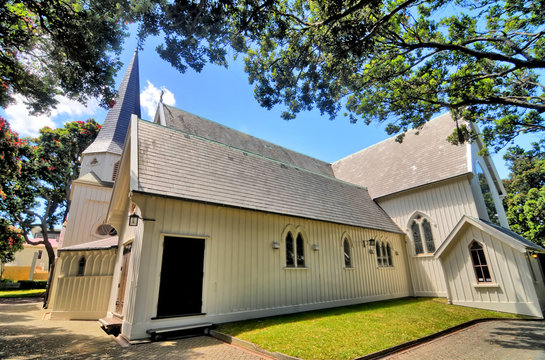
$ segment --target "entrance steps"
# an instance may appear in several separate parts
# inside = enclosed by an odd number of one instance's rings
[[[150,335],[153,342],[158,336],[177,335],[190,335],[207,333],[210,328],[214,327],[214,324],[210,323],[198,323],[200,324],[183,325],[170,327],[151,329],[149,329],[145,332]]]
[[[101,327],[107,334],[111,334],[115,336],[116,336],[120,333],[121,329],[122,321],[124,321],[120,318],[114,316],[112,317],[107,317],[99,319],[98,321]]]

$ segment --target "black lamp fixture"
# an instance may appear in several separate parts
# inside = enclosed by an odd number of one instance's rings
[[[136,226],[138,225],[138,221],[140,217],[136,214],[133,214],[129,215],[129,226]]]
[[[144,218],[134,213],[130,215],[129,216],[129,226],[137,226],[138,224],[139,219],[141,219],[144,221],[155,221],[155,219]]]
[[[375,245],[375,239],[372,238],[368,240],[363,240],[363,247],[366,247],[366,242],[369,247],[374,247]]]

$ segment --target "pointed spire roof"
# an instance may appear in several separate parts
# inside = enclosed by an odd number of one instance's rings
[[[132,114],[136,114],[139,118],[141,116],[140,107],[139,75],[138,58],[138,53],[136,50],[122,81],[114,105],[109,111],[100,131],[95,140],[83,153],[84,154],[109,152],[110,153],[121,154],[130,120]]]

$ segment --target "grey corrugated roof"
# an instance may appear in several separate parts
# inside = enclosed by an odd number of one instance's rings
[[[96,139],[83,153],[85,154],[102,152],[106,152],[118,154],[122,153],[123,146],[132,113],[140,116],[140,103],[138,54],[135,52],[122,81],[116,99],[116,103],[109,111]]]
[[[266,157],[272,159],[289,164],[328,176],[333,177],[333,173],[329,163],[313,158],[241,132],[187,112],[163,104],[165,117],[166,126],[190,134],[198,136]]]
[[[131,189],[141,192],[281,214],[401,233],[401,231],[382,209],[370,198],[365,188],[357,186],[314,172],[248,152],[197,136],[140,120],[138,124],[138,189]]]
[[[340,179],[367,187],[372,198],[377,198],[405,190],[464,174],[469,172],[467,161],[469,155],[466,145],[455,146],[447,142],[446,137],[452,133],[455,128],[455,124],[449,113],[428,121],[417,135],[415,130],[408,131],[401,144],[395,141],[395,137],[390,138],[333,163],[332,166],[335,176]]]
[[[67,247],[58,249],[60,251],[71,251],[94,250],[104,250],[113,248],[117,248],[118,244],[118,236],[110,237],[94,241],[88,242]]]

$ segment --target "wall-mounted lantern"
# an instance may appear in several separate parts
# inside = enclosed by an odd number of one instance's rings
[[[320,250],[320,248],[318,244],[313,244],[312,247],[313,250],[316,251]]]
[[[137,226],[138,224],[138,220],[141,219],[144,221],[155,221],[155,219],[151,219],[140,217],[139,215],[132,213],[134,214],[129,215],[129,226]]]
[[[129,226],[137,226],[138,224],[139,216],[136,214],[132,214],[130,215],[129,216]]]
[[[363,247],[366,247],[367,244],[369,247],[374,247],[375,245],[375,239],[372,238],[368,240],[363,240]]]
[[[276,241],[273,241],[272,244],[272,248],[275,249],[279,249],[280,247],[280,243]]]

